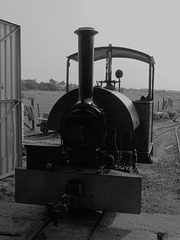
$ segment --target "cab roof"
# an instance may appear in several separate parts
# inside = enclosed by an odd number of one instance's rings
[[[155,61],[153,57],[145,53],[132,49],[122,47],[118,47],[109,45],[109,46],[102,47],[98,47],[94,48],[94,61],[102,60],[107,58],[107,52],[111,51],[112,53],[112,58],[128,58],[138,60],[147,63],[151,65],[155,65]],[[77,62],[78,62],[78,52],[73,54],[72,54],[67,57],[69,60],[73,60]]]

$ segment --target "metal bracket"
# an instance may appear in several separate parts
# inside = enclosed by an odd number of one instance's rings
[[[0,100],[0,103],[15,103],[15,105],[10,108],[7,112],[0,120],[0,125],[3,121],[3,120],[7,119],[6,118],[13,109],[18,106],[18,105],[21,101],[18,99],[14,100]]]
[[[66,217],[67,213],[75,202],[79,199],[82,194],[82,184],[79,180],[75,179],[74,179],[65,184],[65,192],[63,196],[61,198],[60,202],[59,202],[56,204],[52,203],[48,203],[47,208],[49,218],[50,217],[54,220],[54,224],[57,225],[58,219],[58,217]]]

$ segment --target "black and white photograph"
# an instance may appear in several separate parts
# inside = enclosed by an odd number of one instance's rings
[[[179,1],[148,0],[104,0],[0,0],[0,240],[135,240],[180,240],[180,92],[179,67],[180,41],[179,26],[180,22]]]

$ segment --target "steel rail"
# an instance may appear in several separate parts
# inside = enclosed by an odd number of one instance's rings
[[[41,225],[37,230],[37,231],[33,233],[33,235],[29,236],[31,237],[26,240],[36,240],[36,239],[40,233],[52,220],[52,218],[49,218],[42,224]]]
[[[179,126],[180,125],[179,121],[178,123],[175,123],[161,126],[154,129],[153,130],[153,139],[154,139],[169,131],[171,131],[175,129],[175,127]],[[159,133],[155,133],[160,130],[163,129],[167,129]],[[169,120],[168,122],[170,122]]]
[[[180,127],[180,123],[175,129],[175,132],[177,143],[179,155],[179,161],[180,159],[180,140],[178,134],[178,128]]]
[[[179,123],[174,123],[172,124],[166,125],[155,128],[154,129],[153,131],[159,130],[165,128],[171,127],[179,125]],[[168,123],[170,122],[172,121],[168,121]]]
[[[178,152],[179,160],[180,162],[180,138],[179,136],[180,134],[178,134],[178,130],[180,127],[180,123],[176,123],[178,124],[174,124],[170,126],[171,125],[167,126],[161,127],[154,130],[160,130],[158,129],[166,128],[170,127],[170,129],[166,129],[166,130],[158,134],[157,132],[157,134],[153,136],[153,140],[154,139],[160,136],[169,131],[170,131],[174,130],[177,144]]]
[[[97,221],[93,228],[92,227],[92,231],[90,233],[88,238],[86,239],[89,240],[94,240],[95,237],[98,230],[99,225],[101,221],[102,221],[105,214],[105,212],[102,212],[100,215],[100,216]]]
[[[45,222],[41,224],[39,228],[29,237],[28,238],[27,240],[34,240],[39,239],[39,235],[48,225],[52,220],[53,222],[53,218],[51,217],[49,217]],[[94,239],[96,236],[96,234],[98,230],[99,225],[102,220],[104,216],[105,212],[102,212],[95,223],[93,227],[92,225],[92,229],[87,237],[87,239],[85,240],[94,240]]]
[[[171,129],[166,129],[166,130],[158,134],[157,132],[157,134],[153,136],[153,140],[154,139],[160,136],[169,131],[171,131],[175,129],[176,128],[169,128]]]

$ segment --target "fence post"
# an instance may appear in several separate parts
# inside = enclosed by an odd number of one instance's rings
[[[33,118],[32,123],[32,129],[34,132],[35,128],[35,120]],[[34,111],[34,100],[35,99],[31,98],[31,105]]]

